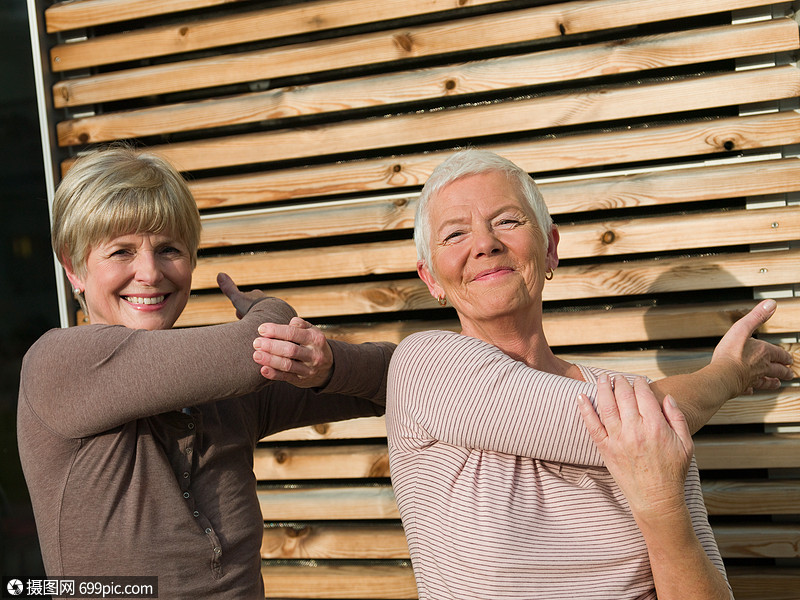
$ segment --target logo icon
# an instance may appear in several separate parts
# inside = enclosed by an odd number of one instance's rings
[[[22,594],[24,590],[24,585],[20,580],[16,579],[12,579],[8,581],[7,588],[8,593],[13,596],[17,596]]]

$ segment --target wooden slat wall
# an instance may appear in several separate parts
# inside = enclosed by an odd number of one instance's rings
[[[561,230],[561,265],[545,290],[545,326],[549,341],[566,359],[659,377],[702,367],[718,337],[760,297],[777,297],[780,310],[760,334],[786,345],[800,361],[800,243],[800,126],[797,3],[750,0],[599,0],[564,2],[505,0],[323,0],[264,2],[250,0],[71,0],[43,8],[57,119],[49,125],[63,173],[83,150],[116,140],[132,140],[165,156],[187,175],[203,216],[204,231],[192,298],[179,327],[231,321],[234,313],[215,288],[215,273],[225,269],[239,284],[271,290],[337,339],[400,341],[414,330],[459,328],[452,309],[438,307],[416,276],[411,230],[418,191],[434,167],[460,146],[479,146],[504,154],[534,174]],[[374,417],[283,432],[263,441],[254,458],[264,519],[263,572],[268,598],[416,598],[414,581],[391,487],[383,420]],[[736,595],[742,599],[800,599],[800,389],[795,381],[778,391],[732,399],[695,438],[707,504]]]

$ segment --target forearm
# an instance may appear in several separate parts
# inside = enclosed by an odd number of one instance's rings
[[[396,345],[389,343],[375,343],[351,344],[334,340],[328,340],[333,356],[333,368],[331,376],[325,387],[318,391],[334,394],[342,394],[365,399],[384,407],[386,400],[386,381],[389,364]]]
[[[602,466],[600,457],[580,419],[574,402],[578,392],[594,393],[591,384],[535,370],[511,358],[495,347],[478,340],[441,332],[428,332],[407,337],[393,356],[387,398],[387,428],[398,444],[426,443],[433,440],[456,446],[498,452],[549,461],[594,466]]]
[[[731,596],[729,588],[724,576],[712,563],[696,535],[692,525],[688,510],[685,504],[674,511],[666,512],[646,518],[640,515],[635,519],[645,538],[656,590],[659,600],[730,600]]]
[[[138,418],[170,411],[216,399],[230,397],[253,391],[265,383],[252,359],[252,339],[256,336],[258,324],[267,318],[288,321],[295,313],[285,303],[276,299],[265,299],[255,305],[244,320],[217,326],[155,331],[133,330],[120,326],[93,325],[52,332],[38,342],[23,368],[23,379],[28,397],[34,411],[60,435],[76,438],[98,433]]]
[[[724,365],[720,363],[712,363],[699,370],[689,374],[674,375],[651,383],[650,387],[661,402],[667,394],[672,396],[685,416],[691,432],[695,433],[706,424],[725,402],[739,394],[741,386],[740,380],[731,365]]]

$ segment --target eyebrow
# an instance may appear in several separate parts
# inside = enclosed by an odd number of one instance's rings
[[[495,218],[504,212],[509,211],[517,212],[527,216],[527,214],[524,208],[516,205],[504,205],[491,214],[490,220]],[[468,219],[456,217],[450,217],[441,223],[436,230],[437,235],[445,226],[464,224]]]

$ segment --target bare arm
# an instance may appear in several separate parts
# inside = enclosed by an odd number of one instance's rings
[[[753,389],[778,389],[781,379],[788,380],[794,376],[789,366],[793,356],[778,346],[753,338],[753,333],[773,315],[777,306],[774,300],[765,300],[743,317],[734,323],[716,347],[709,365],[691,374],[671,376],[652,383],[651,388],[659,400],[663,400],[668,394],[675,398],[686,419],[691,433],[699,430],[727,400],[742,394],[751,393]]]
[[[663,409],[643,378],[636,378],[633,389],[624,378],[618,377],[612,382],[603,376],[598,383],[596,412],[586,395],[578,397],[581,415],[610,472],[622,490],[646,542],[658,600],[730,600],[730,590],[723,574],[714,566],[694,530],[684,493],[686,475],[691,463],[694,447],[686,420],[670,396],[665,399]]]

